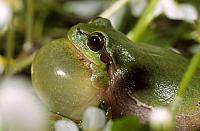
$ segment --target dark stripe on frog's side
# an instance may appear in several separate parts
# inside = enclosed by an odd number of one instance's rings
[[[143,123],[146,120],[151,110],[147,105],[154,106],[167,106],[173,101],[178,89],[178,86],[185,71],[188,65],[189,61],[180,55],[173,52],[171,50],[143,44],[134,44],[130,41],[122,34],[112,30],[108,30],[111,32],[107,32],[107,35],[110,36],[109,41],[109,45],[107,45],[107,50],[111,57],[113,62],[112,66],[114,66],[113,73],[109,73],[110,77],[110,86],[107,91],[109,99],[112,109],[114,118],[130,115],[134,115],[138,116]],[[200,108],[196,106],[198,104],[200,97],[199,85],[200,85],[199,75],[195,75],[191,82],[189,87],[178,109],[177,117],[177,129],[179,129],[178,127],[183,126],[183,128],[188,129],[195,126],[194,130],[200,129],[200,123],[195,123],[194,119],[198,119],[199,115],[198,111]],[[137,100],[144,104],[144,106],[137,106]],[[115,73],[119,71],[120,69],[121,73]],[[140,74],[144,75],[146,76],[140,76]],[[116,40],[118,43],[114,43]],[[132,56],[132,60],[130,59]],[[128,55],[124,54],[127,53]]]
[[[114,70],[115,68],[113,64],[112,63],[109,67],[109,72],[111,75],[110,86],[107,91],[108,98],[111,106],[112,114],[113,119],[118,118],[125,116],[134,115],[138,117],[141,121],[142,123],[146,122],[149,116],[150,111],[151,113],[151,108],[143,106],[144,105],[138,105],[137,101],[130,97],[129,98],[129,94],[127,92],[126,84],[127,84],[124,80],[123,76],[119,75],[114,75]]]
[[[142,67],[133,67],[132,70],[125,74],[124,79],[126,85],[125,86],[130,93],[135,91],[136,90],[144,90],[148,89],[149,85],[149,80],[151,76],[150,77],[150,72],[146,69]]]

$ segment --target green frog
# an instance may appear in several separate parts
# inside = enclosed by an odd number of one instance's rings
[[[181,79],[190,61],[180,54],[170,49],[163,48],[145,44],[135,44],[122,33],[113,28],[110,21],[104,18],[98,17],[89,22],[77,24],[69,30],[67,38],[57,39],[47,44],[39,50],[34,59],[32,66],[32,77],[33,85],[38,95],[51,111],[56,113],[62,116],[67,117],[76,121],[80,120],[85,109],[90,106],[96,106],[105,101],[111,108],[112,119],[118,118],[131,115],[138,117],[142,123],[147,121],[154,107],[161,106],[165,106],[167,107],[173,102],[178,90]],[[200,74],[198,71],[194,76],[185,95],[178,108],[176,116],[177,125],[177,129],[192,129],[196,130],[200,129]]]

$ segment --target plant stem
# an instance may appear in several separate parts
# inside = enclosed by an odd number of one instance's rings
[[[144,33],[149,24],[151,23],[154,18],[153,13],[156,6],[158,2],[158,0],[150,0],[150,2],[143,14],[139,20],[136,25],[127,35],[127,37],[131,39],[134,42],[136,42],[140,41],[141,38],[143,33]]]
[[[196,39],[198,42],[199,44],[200,42],[200,17],[197,22],[197,30],[196,28],[197,32],[197,36]]]
[[[197,52],[193,57],[188,67],[188,68],[181,81],[178,92],[177,91],[177,95],[174,102],[172,103],[171,107],[172,113],[176,114],[174,113],[176,113],[176,109],[178,106],[184,95],[185,94],[193,75],[194,75],[197,69],[199,64],[200,64],[200,52]]]
[[[14,46],[15,33],[14,18],[15,20],[14,16],[9,26],[7,37],[6,48],[6,59],[5,74],[8,75],[9,75],[11,70],[11,61],[13,56],[14,50],[14,49],[15,44]]]
[[[29,50],[32,46],[32,39],[33,29],[33,25],[34,9],[34,4],[33,0],[29,0],[25,1],[27,2],[26,7],[27,8],[26,15],[26,30],[25,39],[25,43],[23,48],[25,51]]]
[[[43,34],[44,26],[44,22],[46,17],[47,16],[43,14],[43,16],[41,16],[35,20],[35,27],[33,27],[37,30],[34,30],[34,35],[36,39],[37,40],[41,40]]]
[[[111,6],[106,10],[99,15],[100,16],[104,18],[109,18],[110,17],[116,12],[120,9],[131,0],[119,0],[117,1]]]
[[[21,60],[17,61],[15,66],[11,72],[12,75],[22,70],[26,67],[30,65],[31,65],[32,62],[36,53],[34,53],[29,56]]]

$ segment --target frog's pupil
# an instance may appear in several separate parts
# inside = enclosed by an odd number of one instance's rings
[[[89,39],[89,43],[88,44],[89,48],[93,51],[98,51],[102,49],[103,45],[103,41],[100,37],[95,35],[96,36],[91,36]]]

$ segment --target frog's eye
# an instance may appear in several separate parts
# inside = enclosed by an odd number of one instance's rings
[[[88,39],[88,46],[91,50],[97,52],[95,51],[99,51],[103,48],[105,40],[104,41],[104,36],[100,33],[94,33],[90,35]]]

